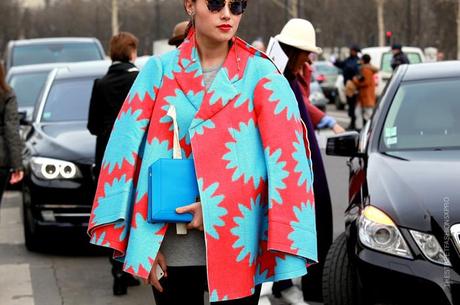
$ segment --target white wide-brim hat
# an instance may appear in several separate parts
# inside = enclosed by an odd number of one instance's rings
[[[278,41],[290,46],[306,51],[309,51],[318,54],[322,53],[322,49],[316,46],[316,33],[314,28],[312,24],[308,21],[304,19],[296,18],[289,20],[283,28],[280,34],[275,37]]]

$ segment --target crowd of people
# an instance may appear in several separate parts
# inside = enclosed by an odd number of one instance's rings
[[[235,36],[247,4],[247,0],[231,1],[184,0],[184,9],[191,19],[180,23],[175,27],[169,43],[177,49],[159,59],[151,59],[140,73],[134,64],[137,54],[138,39],[132,34],[123,32],[110,39],[110,54],[112,64],[104,78],[95,81],[92,93],[87,128],[97,139],[95,157],[96,171],[99,177],[97,194],[104,194],[104,188],[116,179],[121,184],[122,178],[103,170],[123,146],[140,158],[153,161],[152,155],[168,157],[173,143],[168,141],[166,151],[156,151],[150,141],[169,138],[171,129],[162,127],[166,121],[163,102],[173,100],[169,94],[174,93],[181,147],[195,163],[203,198],[177,211],[193,213],[193,219],[186,235],[180,236],[169,226],[138,221],[135,212],[145,216],[147,206],[141,208],[138,199],[139,186],[144,182],[145,166],[138,160],[127,169],[119,168],[125,184],[116,192],[136,194],[119,200],[131,211],[128,219],[121,223],[101,220],[96,216],[101,197],[95,197],[89,233],[107,237],[106,244],[116,250],[117,256],[111,255],[114,295],[126,295],[128,286],[139,285],[138,277],[152,285],[156,304],[203,304],[204,291],[209,291],[212,304],[258,304],[262,282],[273,281],[273,295],[290,304],[307,304],[305,300],[320,300],[322,268],[329,247],[332,243],[332,205],[325,169],[315,132],[319,128],[329,128],[337,134],[346,131],[336,120],[313,105],[309,100],[313,55],[322,53],[316,42],[316,32],[309,20],[291,19],[275,38],[289,59],[285,70],[280,73],[264,53],[265,45],[258,39],[251,47]],[[343,72],[350,124],[346,129],[355,130],[357,120],[362,120],[362,127],[371,118],[376,102],[374,74],[379,70],[371,64],[371,57],[354,44],[347,59],[333,63]],[[0,197],[7,182],[16,183],[23,178],[17,108],[14,94],[4,80],[4,71],[0,68]],[[208,167],[206,163],[212,162],[211,151],[233,146],[238,146],[235,168],[243,173],[229,178],[217,164]],[[241,247],[254,247],[241,254],[228,260],[221,256],[232,256],[232,242],[243,212],[255,206],[260,209],[246,223],[242,235]],[[400,45],[393,45],[392,69],[409,62]],[[126,111],[139,112],[147,123],[139,130],[137,121],[120,123]],[[224,108],[225,104],[244,97],[243,103],[248,103],[244,112],[237,106]],[[238,142],[238,132],[247,137],[235,144],[223,142],[227,131],[232,129],[232,139]],[[133,238],[117,240],[121,224]],[[236,212],[237,200],[247,200],[250,204]],[[294,276],[302,276],[302,290],[292,283]],[[243,191],[239,194],[218,186],[226,184]],[[209,208],[216,196],[221,197],[221,203]],[[254,158],[261,158],[263,162],[247,165]],[[201,123],[200,129],[186,132]],[[233,266],[239,273],[225,270]],[[159,267],[162,272],[162,278],[156,273]],[[297,226],[285,228],[293,221]],[[131,267],[142,262],[142,268]],[[272,275],[262,277],[264,270]],[[293,243],[292,235],[300,236]],[[278,105],[272,106],[274,96]],[[218,174],[211,173],[213,166]]]

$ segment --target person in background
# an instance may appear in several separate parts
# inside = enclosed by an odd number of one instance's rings
[[[358,100],[361,107],[361,115],[363,124],[363,128],[370,119],[373,113],[376,103],[376,97],[375,90],[376,86],[374,78],[374,74],[378,72],[378,68],[377,68],[370,64],[371,58],[367,53],[362,56],[362,62],[360,70],[360,76],[354,78],[353,81],[358,89]]]
[[[95,176],[99,177],[103,157],[114,122],[129,91],[137,76],[139,71],[133,62],[137,59],[137,55],[138,39],[132,34],[127,32],[121,32],[111,38],[110,45],[110,55],[112,63],[106,75],[101,79],[95,80],[93,87],[90,105],[87,127],[91,134],[96,135],[95,172]],[[113,294],[118,296],[127,294],[127,286],[138,286],[140,282],[127,273],[123,272],[123,264],[120,262],[110,257],[112,265],[112,274],[114,278],[113,289]]]
[[[438,51],[436,55],[436,61],[444,61],[445,59],[445,53],[441,51]]]
[[[300,88],[302,92],[304,101],[305,107],[309,114],[312,122],[312,126],[316,129],[331,129],[336,135],[345,131],[337,122],[333,117],[328,115],[312,104],[309,98],[310,96],[310,85],[312,77],[313,71],[312,66],[311,55],[309,55],[309,58],[305,61],[303,66],[297,72],[299,77],[298,80],[301,84]],[[289,61],[288,66],[289,68]]]
[[[19,183],[23,178],[24,174],[22,163],[22,154],[23,144],[20,138],[19,131],[19,124],[18,107],[16,97],[12,89],[7,84],[5,80],[5,71],[3,66],[0,62],[0,205],[4,190],[9,180],[11,184]]]
[[[184,41],[189,21],[183,21],[177,24],[176,24],[173,30],[172,37],[169,39],[168,44],[174,46],[179,47],[180,44]]]
[[[356,45],[350,47],[350,56],[343,61],[335,61],[334,65],[341,69],[343,76],[343,82],[346,89],[347,83],[352,82],[353,78],[359,73],[359,57],[360,47]],[[348,110],[348,115],[350,118],[350,125],[346,128],[350,130],[355,129],[356,116],[355,112],[357,101],[357,94],[346,95]]]
[[[311,61],[312,54],[318,54],[323,51],[316,45],[316,34],[313,26],[309,21],[302,19],[291,19],[284,27],[279,35],[275,37],[280,43],[283,50],[289,58],[284,74],[291,86],[296,98],[301,117],[307,128],[307,135],[310,146],[314,179],[313,187],[315,200],[316,227],[318,236],[318,257],[319,263],[310,266],[308,274],[302,277],[302,286],[303,292],[289,280],[275,282],[272,289],[274,296],[289,304],[302,305],[307,304],[303,299],[316,300],[321,300],[321,287],[322,269],[327,252],[332,242],[332,205],[324,166],[316,136],[313,127],[329,126],[337,133],[344,132],[343,128],[336,123],[334,119],[326,115],[311,103],[309,99],[310,87],[310,81],[312,76]]]
[[[410,62],[407,56],[402,50],[402,45],[398,44],[394,44],[392,45],[392,49],[393,57],[391,62],[391,66],[394,72],[399,65],[405,64],[409,64]]]

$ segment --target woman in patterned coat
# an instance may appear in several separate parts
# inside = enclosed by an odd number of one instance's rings
[[[124,271],[148,280],[154,287],[156,304],[202,304],[204,290],[209,290],[211,304],[257,304],[261,283],[297,277],[307,274],[307,265],[317,261],[317,248],[312,169],[306,129],[301,120],[296,99],[287,81],[268,58],[235,36],[243,12],[247,4],[246,0],[185,0],[184,5],[193,22],[185,42],[177,49],[160,57],[153,57],[141,71],[130,92],[115,123],[105,154],[88,230],[92,243],[113,248],[117,258],[124,261]],[[189,233],[184,236],[176,236],[172,224],[147,222],[148,206],[148,167],[160,158],[173,158],[173,119],[167,114],[172,105],[176,109],[180,143],[183,156],[194,160],[201,201],[177,209],[178,213],[191,212],[194,217],[188,225]],[[164,270],[166,276],[159,281],[156,274],[157,264]]]

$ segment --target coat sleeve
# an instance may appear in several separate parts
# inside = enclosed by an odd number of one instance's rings
[[[162,74],[162,66],[159,58],[153,57],[146,65],[135,81],[118,115],[108,142],[104,156],[88,229],[92,244],[113,248],[117,251],[117,256],[124,256],[127,244],[131,223],[131,213],[135,198],[135,186],[141,163],[143,144],[145,140],[150,119],[154,106],[156,95],[161,84]]]
[[[20,138],[19,131],[19,125],[18,106],[15,94],[11,94],[6,100],[4,116],[5,128],[5,137],[6,145],[10,159],[11,164],[11,168],[15,170],[22,168],[22,154],[23,144]]]
[[[268,185],[268,202],[269,206],[268,219],[268,249],[305,258],[310,262],[317,262],[317,250],[315,208],[313,189],[313,174],[306,128],[301,119],[296,99],[286,79],[281,74],[271,74],[260,80],[255,89],[254,98],[255,109],[263,146],[267,171]]]
[[[313,125],[316,126],[317,126],[326,115],[324,112],[323,112],[309,101],[308,100],[305,104],[305,105],[310,116],[312,120]]]
[[[92,135],[98,135],[102,133],[103,116],[101,110],[102,102],[98,85],[98,81],[97,78],[94,82],[91,96],[88,117],[87,128]]]

